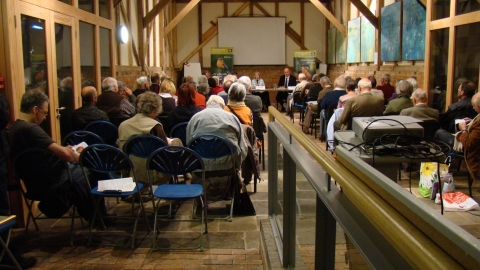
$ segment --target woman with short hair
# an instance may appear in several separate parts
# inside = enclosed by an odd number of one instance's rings
[[[224,107],[225,110],[234,114],[239,120],[243,124],[253,126],[253,116],[252,112],[249,107],[247,107],[244,101],[246,94],[246,90],[245,86],[241,83],[235,82],[230,87],[228,93],[228,101],[227,106]]]
[[[168,113],[167,120],[168,125],[169,129],[168,132],[177,124],[184,122],[189,122],[193,115],[202,110],[202,109],[195,105],[195,89],[193,85],[189,83],[184,83],[179,87],[178,92],[178,105],[172,111]]]

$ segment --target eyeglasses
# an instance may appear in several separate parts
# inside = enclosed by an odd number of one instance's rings
[[[43,113],[45,118],[48,116],[48,115],[49,114],[44,111],[39,107],[37,108]]]

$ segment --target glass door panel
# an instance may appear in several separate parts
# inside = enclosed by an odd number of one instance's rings
[[[72,131],[71,122],[71,115],[74,109],[74,93],[73,88],[74,82],[73,78],[72,55],[72,27],[63,24],[55,23],[55,43],[56,65],[56,78],[58,78],[58,99],[57,104],[55,107],[56,118],[60,125],[60,132],[61,140],[63,141],[65,135]]]
[[[112,75],[110,51],[111,44],[111,30],[106,28],[100,27],[100,52],[101,72],[101,76],[102,80],[107,77],[111,77]]]
[[[21,24],[23,56],[23,63],[24,77],[25,91],[36,89],[43,91],[47,96],[49,95],[48,86],[49,84],[47,71],[48,73],[46,46],[46,28],[45,20],[40,19],[22,14],[21,17]],[[39,125],[44,129],[47,134],[52,135],[50,117],[48,117]]]

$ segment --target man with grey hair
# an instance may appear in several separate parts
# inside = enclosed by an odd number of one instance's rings
[[[359,95],[355,97],[348,99],[345,105],[343,113],[340,116],[339,120],[335,122],[334,126],[334,130],[340,130],[338,129],[347,130],[352,130],[352,121],[353,117],[359,117],[380,116],[383,114],[384,100],[379,97],[375,96],[370,93],[370,90],[372,87],[370,80],[367,78],[362,78],[358,84]]]
[[[106,77],[102,82],[102,87],[103,93],[97,97],[97,107],[101,110],[105,111],[110,119],[111,122],[117,126],[124,120],[132,117],[136,112],[135,107],[126,99],[122,96],[118,94],[118,87],[117,80],[111,77]]]
[[[436,120],[438,121],[439,115],[439,111],[434,109],[427,106],[428,99],[427,98],[427,92],[421,88],[417,88],[413,93],[412,98],[414,106],[409,108],[403,109],[400,113],[400,115],[413,117],[423,121]]]
[[[330,79],[326,76],[322,76],[319,80],[319,83],[322,89],[319,93],[316,102],[309,102],[307,105],[307,110],[306,108],[304,123],[300,122],[300,125],[309,128],[312,120],[313,114],[318,114],[318,111],[319,113],[318,107],[326,93],[333,91],[334,88],[331,85]]]
[[[293,92],[288,94],[286,105],[286,110],[288,115],[290,112],[291,106],[293,102],[293,97],[296,92],[302,92],[308,82],[308,81],[305,74],[301,73],[298,76],[299,82],[295,87],[294,91]]]
[[[72,127],[74,131],[79,130],[84,130],[85,126],[89,123],[93,121],[99,120],[110,121],[106,113],[96,107],[98,97],[97,94],[97,90],[92,86],[87,86],[82,88],[81,92],[82,102],[82,106],[74,111],[73,111],[71,119],[72,123]]]
[[[385,115],[399,115],[402,110],[408,108],[413,107],[414,104],[410,98],[412,94],[412,86],[409,82],[405,80],[402,80],[397,83],[396,90],[398,97],[395,99],[390,101],[385,109],[384,114]]]
[[[223,82],[222,86],[224,90],[225,91],[218,92],[217,95],[222,97],[223,98],[225,103],[229,102],[228,101],[228,91],[232,83],[236,82],[237,80],[237,78],[233,75],[229,74],[223,78]]]
[[[136,80],[137,86],[138,88],[133,91],[133,94],[137,97],[141,94],[145,93],[146,91],[150,91],[150,83],[147,77],[148,76],[141,76]]]
[[[252,126],[256,134],[257,138],[263,138],[263,133],[266,132],[266,126],[262,117],[261,112],[263,107],[261,97],[251,93],[252,89],[251,84],[251,79],[247,76],[243,76],[239,78],[238,82],[243,84],[246,89],[246,93],[244,101],[245,105],[251,110],[253,117],[253,124]]]
[[[390,75],[386,73],[382,76],[381,85],[376,87],[377,90],[379,90],[383,91],[384,95],[385,102],[389,100],[392,94],[395,93],[395,87],[390,84]]]

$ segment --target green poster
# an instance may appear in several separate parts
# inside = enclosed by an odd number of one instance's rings
[[[300,51],[294,51],[294,71],[298,74],[302,73],[306,75],[307,79],[310,79],[312,75],[316,73],[316,56],[317,54],[316,50],[302,50]]]
[[[218,76],[220,79],[227,75],[233,73],[234,53],[234,47],[224,47],[220,48],[216,47],[211,47],[211,72],[212,76]]]

